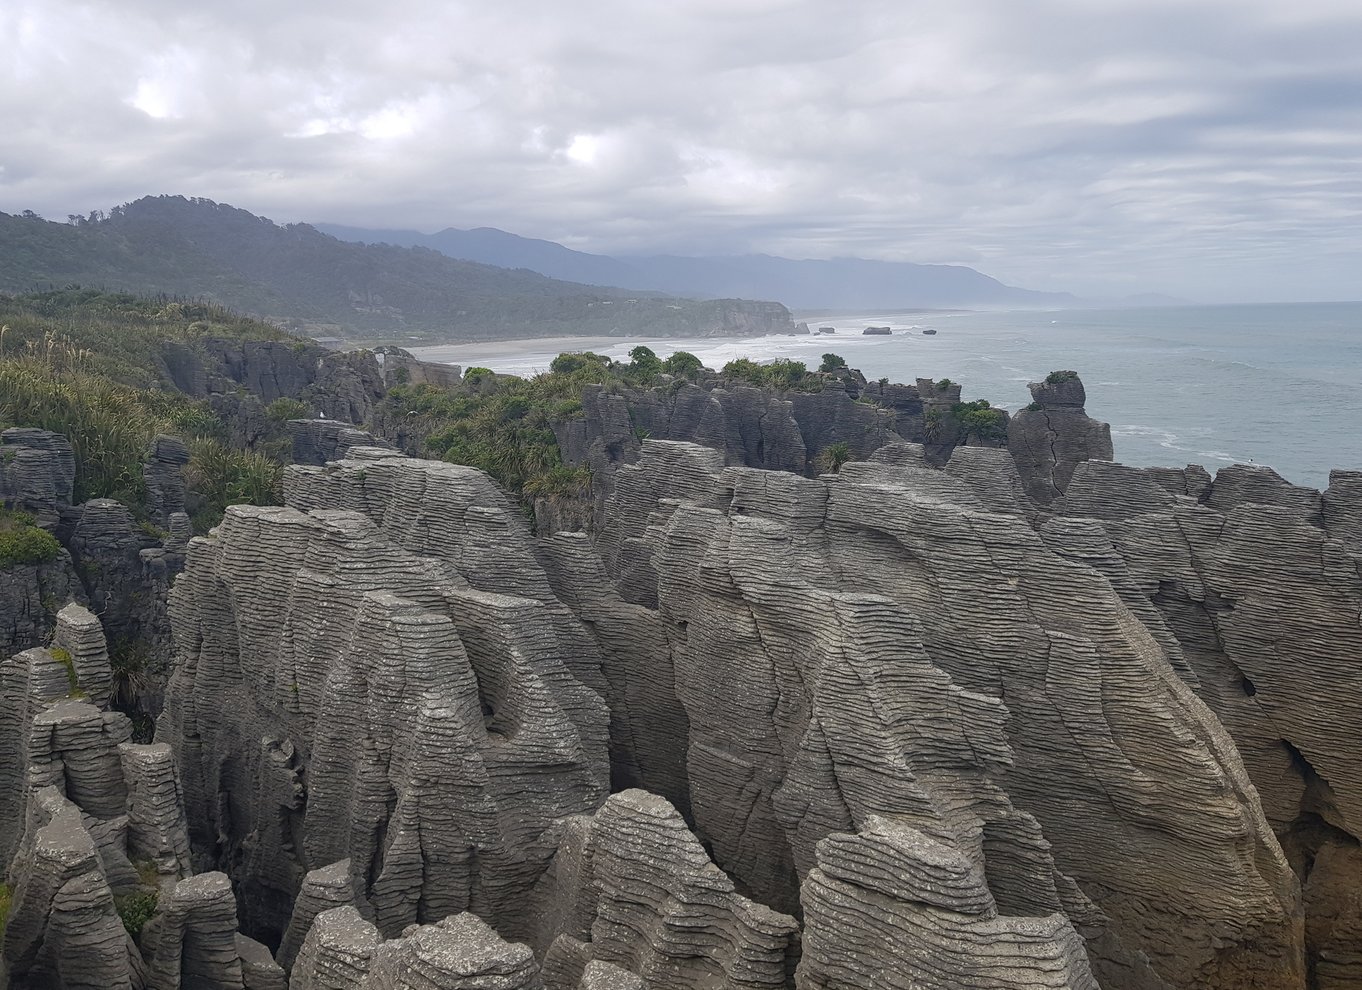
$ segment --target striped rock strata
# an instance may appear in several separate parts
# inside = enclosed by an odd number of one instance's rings
[[[1045,540],[1058,552],[1077,560],[1105,560],[1125,574],[1122,594],[1150,628],[1185,659],[1184,675],[1230,731],[1286,853],[1303,881],[1308,952],[1318,988],[1362,986],[1362,958],[1357,951],[1362,925],[1362,851],[1362,735],[1362,629],[1362,474],[1335,471],[1325,494],[1288,484],[1268,468],[1238,465],[1220,471],[1212,483],[1199,468],[1176,471],[1093,462],[1080,466],[1060,507],[1067,514],[1042,529]]]
[[[1005,922],[989,927],[988,910],[956,911],[951,923],[1030,950],[1018,973],[1075,962],[1066,925],[1083,934],[1096,976],[1108,987],[1300,987],[1304,981],[1299,889],[1228,735],[1102,573],[1053,553],[1027,523],[1028,510],[993,512],[966,479],[907,465],[848,464],[839,476],[813,480],[778,473],[719,467],[713,450],[649,441],[638,466],[620,470],[602,555],[626,602],[658,609],[668,626],[677,694],[688,718],[688,789],[698,833],[742,888],[774,908],[789,910],[802,898],[806,919],[839,916],[808,881],[822,866],[829,835],[866,833],[873,818],[915,830],[973,865]],[[969,939],[938,940],[943,958],[917,964],[946,973],[971,973]],[[840,941],[842,953],[875,956],[873,928],[850,925],[821,937]],[[873,901],[884,892],[842,881],[838,894]],[[1086,985],[1091,976],[1074,967],[1056,985]]]
[[[788,986],[798,957],[798,929],[795,920],[738,894],[731,879],[715,866],[675,810],[664,799],[637,789],[614,794],[594,817],[573,820],[550,869],[534,894],[539,925],[531,942],[543,959],[546,990],[572,990],[587,981],[586,970],[593,962],[610,968],[590,978],[599,983],[613,972],[622,983],[652,990],[721,989]]]
[[[507,942],[475,914],[466,913],[450,916],[432,924],[407,926],[400,937],[384,940],[376,928],[352,907],[339,907],[319,915],[301,949],[289,985],[292,990],[510,990],[543,990],[539,969],[529,948],[525,944]]]
[[[183,779],[191,838],[199,868],[226,868],[237,887],[246,932],[271,942],[284,936],[307,871],[349,859],[356,903],[384,936],[473,909],[510,938],[524,925],[523,898],[556,850],[558,819],[594,810],[608,794],[608,716],[596,648],[580,624],[557,600],[534,556],[523,518],[478,470],[361,450],[362,457],[319,469],[294,468],[287,477],[288,508],[233,507],[212,538],[191,541],[187,565],[171,596],[178,657],[158,732],[174,746]]]

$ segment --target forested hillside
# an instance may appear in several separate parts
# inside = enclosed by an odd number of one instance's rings
[[[693,301],[565,282],[532,273],[453,259],[429,249],[345,243],[304,224],[280,226],[265,218],[209,200],[160,195],[57,224],[33,214],[0,215],[0,291],[20,292],[79,284],[117,291],[195,297],[219,303],[267,320],[317,332],[326,327],[350,337],[437,340],[482,339],[581,334],[694,335],[777,332],[791,328],[789,312],[780,304],[734,300]]]

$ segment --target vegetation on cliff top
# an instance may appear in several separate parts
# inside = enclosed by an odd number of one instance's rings
[[[47,563],[56,560],[61,551],[60,545],[54,536],[37,526],[33,517],[29,514],[0,508],[0,568]]]
[[[290,339],[286,333],[203,303],[134,297],[75,288],[15,297],[0,296],[0,427],[18,426],[40,428],[66,436],[75,454],[75,502],[97,497],[114,497],[141,514],[147,499],[141,465],[152,442],[159,433],[224,445],[228,429],[204,401],[192,399],[162,381],[162,350],[168,341],[191,345],[204,338]],[[277,491],[265,497],[256,477],[259,466],[237,451],[242,482],[237,489],[277,501]],[[216,504],[213,488],[202,501]]]
[[[390,387],[382,415],[386,422],[419,439],[422,454],[482,469],[511,491],[529,497],[580,495],[589,490],[589,472],[564,465],[553,425],[582,416],[582,390],[590,384],[617,391],[694,383],[706,377],[735,385],[749,385],[786,390],[817,391],[824,386],[823,376],[809,372],[803,363],[783,358],[763,365],[745,358],[730,362],[717,374],[706,369],[695,355],[682,351],[662,359],[644,345],[631,349],[627,363],[589,352],[559,354],[547,372],[527,378],[494,374],[486,368],[468,368],[462,384],[446,391],[431,385]]]

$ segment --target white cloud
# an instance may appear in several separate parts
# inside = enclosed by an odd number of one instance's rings
[[[208,196],[285,221],[320,220],[427,229],[488,224],[593,250],[768,251],[800,256],[845,255],[969,263],[1015,284],[1083,292],[1145,288],[1209,298],[1353,296],[1362,262],[1362,143],[1362,12],[1353,0],[1054,0],[905,4],[897,0],[683,0],[646,9],[625,0],[505,0],[497,5],[398,0],[380,7],[358,0],[79,3],[75,0],[9,0],[0,9],[0,133],[0,209],[62,216],[161,191]]]

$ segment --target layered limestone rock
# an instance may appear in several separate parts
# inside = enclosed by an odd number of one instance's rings
[[[1057,372],[1044,381],[1028,384],[1034,402],[1012,416],[1008,425],[1008,445],[1029,495],[1038,506],[1045,507],[1064,494],[1078,465],[1089,460],[1112,461],[1113,451],[1109,425],[1087,417],[1085,410],[1086,393],[1080,378],[1072,372]]]
[[[268,950],[237,933],[236,905],[230,883],[224,874],[210,871],[178,882],[156,916],[153,933],[147,938],[147,990],[276,990],[284,985],[283,972],[269,957]]]
[[[183,472],[190,459],[189,451],[184,441],[177,437],[161,435],[154,439],[143,467],[143,476],[147,490],[149,507],[154,523],[163,528],[168,528],[172,514],[185,512],[186,485]]]
[[[14,855],[25,830],[30,792],[36,789],[30,777],[30,758],[39,742],[48,745],[50,755],[50,738],[44,741],[35,739],[34,724],[51,703],[66,698],[75,689],[72,670],[45,649],[34,648],[7,659],[0,659],[0,865],[7,866]]]
[[[130,858],[154,865],[157,874],[173,882],[190,876],[192,869],[187,827],[183,807],[183,797],[171,747],[164,743],[138,745],[125,742],[118,749],[127,796],[127,851]]]
[[[858,834],[836,833],[818,843],[816,867],[807,875],[802,892],[806,933],[798,976],[799,990],[857,990],[865,987],[940,990],[980,986],[1009,990],[1041,988],[1097,990],[1082,940],[1060,910],[1039,917],[1010,917],[1001,913],[980,869],[967,856],[911,827],[871,815]]]
[[[323,913],[340,907],[351,906],[355,899],[350,860],[341,860],[328,866],[312,870],[305,877],[295,902],[288,926],[276,955],[277,960],[286,972],[291,970],[301,948],[317,917]]]
[[[1340,726],[1362,724],[1362,630],[1355,619],[1362,611],[1362,583],[1355,520],[1362,516],[1362,493],[1349,473],[1337,472],[1327,495],[1290,485],[1268,468],[1238,465],[1221,471],[1212,484],[1165,485],[1167,473],[1093,462],[1079,467],[1063,503],[1066,529],[1051,541],[1063,552],[1074,553],[1073,524],[1086,524],[1086,544],[1120,561],[1132,591],[1157,618],[1140,615],[1150,628],[1165,627],[1185,658],[1191,683],[1232,734],[1268,815],[1304,885],[1307,939],[1312,965],[1362,981],[1362,971],[1349,948],[1362,920],[1362,903],[1344,892],[1362,888],[1362,859],[1356,852],[1362,829],[1362,743]]]
[[[110,700],[113,679],[105,636],[100,622],[89,610],[78,604],[67,604],[58,614],[52,650],[61,656],[62,662],[70,664],[70,674],[76,689],[81,690],[95,707],[106,707]]]
[[[120,920],[96,843],[82,822],[81,810],[49,786],[34,797],[29,824],[32,836],[25,855],[18,860],[10,875],[14,889],[12,909],[3,930],[0,972],[7,971],[12,986],[132,990],[132,974],[140,969],[140,959]]]
[[[970,858],[1005,916],[1027,920],[1037,958],[1068,958],[1050,917],[1060,912],[1085,938],[1098,978],[1116,985],[1147,985],[1296,987],[1303,981],[1299,891],[1227,734],[1102,573],[1053,553],[1027,523],[1025,510],[994,512],[964,479],[913,465],[847,464],[839,476],[808,481],[789,474],[718,468],[712,450],[647,442],[638,467],[622,469],[600,549],[625,601],[659,609],[673,631],[674,680],[689,721],[688,778],[697,830],[724,869],[760,900],[777,908],[793,906],[827,836],[865,830],[872,815],[915,829]]]
[[[428,925],[409,927],[400,937],[384,941],[372,924],[365,921],[353,907],[336,908],[319,915],[298,955],[290,985],[293,990],[491,990],[542,990],[538,967],[527,945],[506,942],[482,920],[470,913],[461,913]]]
[[[715,866],[674,808],[660,797],[635,789],[613,795],[594,817],[573,820],[549,871],[535,893],[537,928],[532,943],[544,959],[546,990],[571,990],[586,983],[585,970],[593,963],[608,964],[625,987],[631,973],[646,990],[693,988],[744,988],[789,986],[798,954],[798,928],[794,919],[737,894],[732,880]],[[612,973],[597,966],[592,979],[601,984]]]
[[[474,909],[510,938],[524,924],[523,897],[556,849],[555,823],[564,816],[594,810],[608,793],[608,725],[598,653],[591,638],[555,596],[534,556],[524,519],[480,471],[360,448],[361,457],[323,470],[292,468],[286,483],[289,508],[232,507],[212,539],[196,539],[171,597],[179,655],[158,732],[173,743],[180,766],[197,866],[226,868],[237,885],[246,933],[273,942],[285,935],[296,895],[309,870],[349,858],[356,903],[384,935]]]
[[[383,447],[385,443],[367,432],[342,421],[323,419],[299,419],[288,421],[287,426],[292,444],[292,459],[294,463],[317,466],[346,457],[352,447]]]
[[[13,427],[0,431],[0,504],[16,505],[32,513],[44,524],[55,523],[61,508],[72,502],[75,473],[75,461],[73,449],[66,437],[41,429]]]

